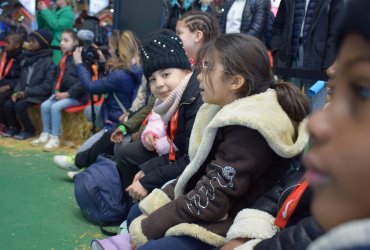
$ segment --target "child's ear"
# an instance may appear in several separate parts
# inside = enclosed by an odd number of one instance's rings
[[[203,41],[203,36],[204,38],[203,32],[199,30],[195,31],[195,36],[196,34],[195,38],[195,42],[199,42]]]
[[[21,47],[21,44],[19,42],[15,42],[15,48],[17,49]]]
[[[230,86],[231,90],[235,90],[235,91],[240,89],[244,86],[245,82],[245,78],[242,76],[238,74],[239,75],[234,75]]]

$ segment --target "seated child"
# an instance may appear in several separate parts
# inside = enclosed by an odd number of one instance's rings
[[[32,141],[32,145],[37,145],[44,144],[44,150],[48,151],[56,149],[60,146],[60,140],[62,120],[62,113],[63,109],[74,106],[82,105],[88,101],[87,95],[79,80],[72,56],[72,51],[78,44],[78,39],[76,33],[72,30],[67,30],[62,33],[60,48],[63,54],[62,60],[60,62],[58,72],[54,79],[54,94],[47,100],[41,104],[41,111],[43,128],[41,134],[38,139]]]
[[[0,134],[10,127],[5,116],[4,105],[5,101],[9,100],[16,84],[20,76],[21,67],[20,66],[23,57],[23,53],[22,47],[24,40],[21,34],[15,33],[11,33],[6,36],[5,39],[6,44],[5,48],[5,52],[1,55],[0,74]]]
[[[236,214],[244,207],[251,207],[258,198],[272,187],[289,168],[290,159],[301,153],[308,141],[308,135],[305,130],[305,118],[309,112],[309,101],[300,90],[289,84],[275,83],[271,74],[269,58],[265,46],[256,38],[242,34],[222,35],[206,45],[200,53],[202,60],[202,71],[198,76],[202,98],[205,104],[199,109],[190,138],[189,151],[190,162],[177,180],[162,190],[158,189],[153,191],[137,205],[132,208],[128,217],[129,229],[132,239],[132,247],[140,249],[174,249],[180,245],[185,249],[210,249],[224,244],[226,234]]]
[[[54,68],[52,60],[52,50],[50,47],[50,42],[52,38],[52,34],[46,29],[40,29],[30,33],[30,40],[29,51],[24,53],[24,61],[21,66],[22,68],[20,77],[11,97],[11,100],[6,101],[4,105],[5,114],[9,127],[3,134],[3,136],[10,137],[14,136],[15,139],[23,140],[34,136],[35,130],[34,126],[27,112],[27,108],[36,104],[40,104],[50,96],[52,88],[52,80]]]

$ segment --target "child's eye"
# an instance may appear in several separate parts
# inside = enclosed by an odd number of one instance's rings
[[[150,78],[149,81],[150,85],[151,84],[155,82],[155,78]]]
[[[162,77],[165,78],[169,76],[169,73],[165,72],[163,74],[162,72]]]
[[[365,101],[369,99],[370,99],[370,87],[366,87],[357,83],[353,83],[353,90],[354,94],[358,96],[361,100]]]

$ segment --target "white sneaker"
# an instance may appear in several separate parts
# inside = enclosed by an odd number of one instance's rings
[[[50,135],[48,132],[42,132],[39,137],[31,142],[31,144],[36,146],[37,145],[45,144],[49,141]]]
[[[47,151],[51,151],[55,149],[60,147],[60,141],[58,136],[55,136],[51,135],[49,140],[44,147],[44,150]]]
[[[55,155],[53,158],[53,160],[57,167],[58,167],[64,170],[71,171],[75,171],[79,170],[79,168],[75,166],[74,162],[75,158],[75,156],[61,155]]]
[[[84,169],[80,169],[76,171],[69,171],[68,170],[67,175],[72,181],[74,178],[74,176],[82,172]]]

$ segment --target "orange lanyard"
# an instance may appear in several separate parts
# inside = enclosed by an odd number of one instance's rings
[[[143,121],[142,123],[142,127],[143,126],[147,125],[149,119],[152,113],[152,110]]]
[[[60,71],[55,88],[55,91],[58,92],[59,92],[60,87],[63,79],[65,70],[66,62],[67,59],[69,55],[67,54],[63,56],[61,60],[59,65]]]
[[[290,218],[294,212],[304,192],[308,186],[308,181],[304,180],[300,182],[300,183],[290,194],[286,199],[281,207],[275,220],[274,224],[280,228],[285,228]]]
[[[0,64],[0,80],[4,79],[5,77],[9,72],[14,62],[14,58],[10,59],[10,60],[7,65],[6,68],[5,66],[6,62],[6,52],[4,52],[2,56],[2,58]],[[4,70],[4,66],[5,68],[5,72]]]
[[[169,155],[169,160],[171,161],[175,161],[176,159],[176,154],[174,144],[174,139],[178,126],[178,116],[179,108],[174,115],[172,117],[170,123],[170,127],[168,131],[167,129],[167,134],[168,140],[170,144]]]

